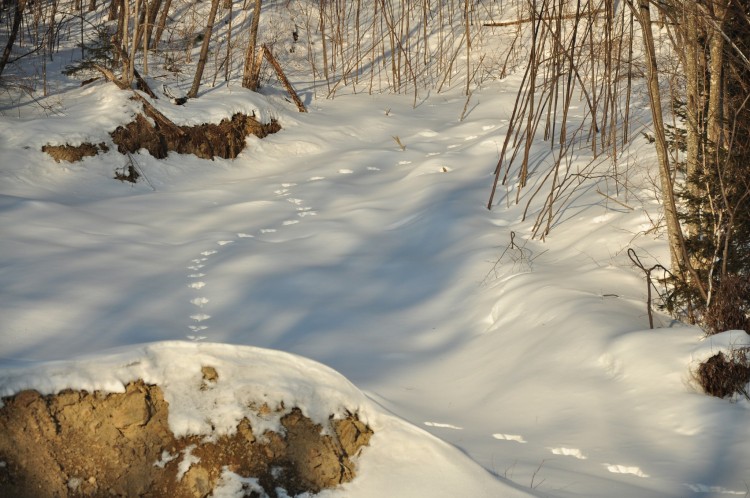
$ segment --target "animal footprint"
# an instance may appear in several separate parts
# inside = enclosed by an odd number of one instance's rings
[[[575,458],[583,460],[588,458],[578,449],[572,448],[559,447],[561,448],[550,448],[551,453],[556,455],[571,456]]]
[[[630,474],[635,475],[639,477],[646,478],[650,476],[644,473],[639,467],[635,466],[628,466],[613,464],[609,464],[605,463],[604,466],[606,466],[608,471],[612,473],[621,474]]]
[[[208,299],[204,297],[199,297],[191,300],[191,304],[196,305],[194,306],[202,307],[209,302],[209,299]]]
[[[432,422],[427,421],[429,422],[424,422],[425,427],[426,426],[439,428],[443,428],[455,430],[463,430],[463,428],[461,427],[446,423]]]
[[[190,288],[198,290],[199,289],[203,288],[206,284],[206,283],[202,281],[197,281],[199,282],[194,282],[190,284],[189,285]]]
[[[511,441],[524,444],[528,442],[520,435],[506,434],[500,433],[496,433],[491,436],[496,439],[500,440]]]

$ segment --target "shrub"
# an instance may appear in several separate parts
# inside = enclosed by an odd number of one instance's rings
[[[743,330],[750,334],[750,278],[738,275],[728,275],[723,278],[712,300],[705,313],[704,322],[706,328],[711,335],[728,330]]]
[[[699,366],[697,374],[698,380],[705,392],[710,395],[722,398],[740,393],[750,400],[747,389],[747,385],[750,381],[750,362],[748,355],[749,347],[733,349],[727,354],[721,352],[711,357]]]

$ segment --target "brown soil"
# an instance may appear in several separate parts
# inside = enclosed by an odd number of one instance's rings
[[[111,135],[120,153],[133,153],[144,147],[153,156],[160,159],[166,157],[170,151],[186,154],[193,154],[201,158],[210,159],[217,157],[229,159],[235,158],[244,148],[246,136],[251,134],[262,138],[281,129],[279,124],[275,120],[268,124],[261,124],[252,117],[239,113],[228,119],[224,119],[218,124],[205,124],[194,126],[177,126],[155,119],[149,119],[143,114],[138,114],[134,121],[125,126],[118,127]]]
[[[58,163],[62,160],[69,162],[75,162],[79,161],[84,157],[88,157],[98,155],[99,151],[106,152],[110,149],[103,143],[98,144],[84,143],[78,146],[72,146],[67,144],[59,146],[49,145],[43,146],[41,150],[47,153]]]
[[[154,157],[160,159],[167,157],[170,151],[186,154],[192,154],[205,159],[221,158],[234,159],[245,147],[245,138],[250,134],[263,138],[270,134],[280,131],[281,127],[275,119],[267,124],[260,123],[254,117],[239,113],[216,124],[204,124],[193,126],[177,126],[151,106],[144,105],[144,111],[136,116],[134,120],[127,125],[116,128],[110,135],[119,152],[123,154],[135,152],[144,148]],[[99,151],[108,152],[108,147],[103,143],[97,145],[86,143],[79,146],[64,145],[60,146],[44,145],[42,151],[48,153],[58,162],[62,160],[70,162],[78,161],[85,157],[97,155]]]
[[[37,391],[24,391],[4,400],[0,416],[0,496],[29,497],[82,496],[204,497],[212,492],[223,471],[228,470],[243,477],[255,477],[270,497],[277,497],[276,488],[283,488],[292,496],[305,492],[316,492],[352,480],[355,472],[353,459],[369,441],[373,431],[353,414],[338,420],[329,419],[328,435],[321,434],[323,427],[314,423],[298,409],[285,410],[281,421],[284,431],[255,434],[248,419],[242,419],[233,435],[209,438],[196,436],[175,438],[167,425],[168,406],[159,387],[139,381],[127,384],[125,393],[117,394],[68,390],[55,395],[42,396]],[[188,454],[199,459],[178,479],[179,465]],[[215,370],[204,366],[204,383],[207,388],[215,381]],[[271,409],[265,404],[258,408],[259,413],[270,413]],[[248,496],[258,496],[257,492],[246,490]]]

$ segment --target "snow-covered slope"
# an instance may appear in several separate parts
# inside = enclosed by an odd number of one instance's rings
[[[659,213],[646,175],[633,170],[618,205],[596,191],[617,196],[605,176],[588,178],[574,194],[546,242],[529,239],[530,220],[521,221],[525,201],[514,206],[515,191],[504,192],[492,212],[484,208],[518,82],[510,79],[474,92],[465,120],[460,120],[466,98],[456,91],[432,95],[413,109],[411,97],[342,95],[333,100],[309,100],[310,88],[298,87],[310,103],[310,112],[302,115],[280,98],[263,99],[233,84],[210,90],[183,108],[185,122],[222,118],[239,109],[278,118],[284,130],[262,140],[251,137],[238,159],[209,161],[174,154],[160,162],[143,153],[133,155],[146,180],[132,186],[111,178],[128,160],[114,151],[73,164],[58,164],[39,150],[42,143],[108,140],[107,131],[131,118],[135,104],[111,84],[95,84],[61,94],[53,116],[0,115],[0,353],[3,396],[27,386],[51,391],[64,387],[119,389],[125,379],[141,374],[154,381],[178,379],[199,367],[189,359],[209,356],[231,371],[239,389],[258,380],[242,370],[247,365],[274,357],[279,369],[270,373],[294,396],[297,376],[307,377],[320,393],[303,401],[311,411],[344,401],[360,407],[378,434],[361,458],[361,476],[334,496],[509,496],[519,492],[492,473],[541,496],[714,496],[746,493],[750,436],[745,420],[748,404],[708,398],[695,389],[689,368],[712,350],[697,331],[657,314],[657,330],[649,330],[644,301],[646,287],[625,252],[631,247],[650,262],[665,256],[665,244],[650,231]],[[280,350],[316,360],[342,373],[365,395],[320,365],[247,346]],[[649,165],[648,143],[634,141],[630,160]],[[138,358],[142,366],[123,367],[125,358]],[[546,144],[537,145],[534,152],[544,158]],[[44,363],[84,356],[73,363]],[[736,332],[724,342],[746,340]],[[99,354],[114,347],[126,352]]]

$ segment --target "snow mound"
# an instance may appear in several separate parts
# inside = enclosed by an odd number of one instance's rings
[[[370,444],[359,456],[357,479],[336,489],[322,491],[321,496],[367,497],[372,496],[527,496],[522,492],[492,476],[454,447],[395,417],[373,402],[340,374],[321,364],[296,355],[253,347],[222,344],[174,342],[145,344],[66,361],[32,363],[23,367],[0,369],[0,395],[5,398],[26,390],[36,390],[42,395],[56,394],[68,390],[109,393],[132,392],[132,383],[139,381],[160,387],[169,406],[168,425],[175,437],[203,437],[204,441],[214,442],[237,433],[242,421],[247,418],[255,435],[270,431],[281,433],[290,431],[284,417],[292,407],[328,432],[331,419],[338,420],[354,414],[375,432]],[[230,489],[238,490],[235,496],[242,496],[242,478],[228,471],[223,474],[222,496]]]

